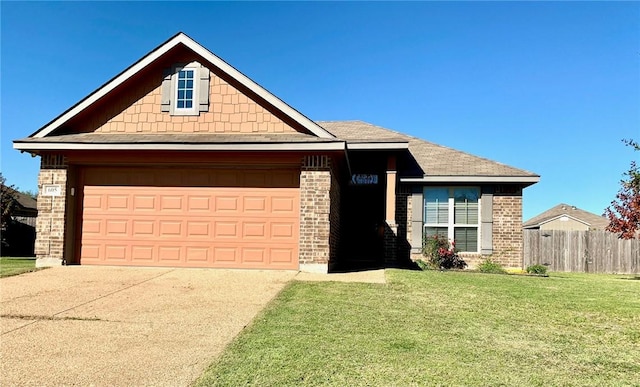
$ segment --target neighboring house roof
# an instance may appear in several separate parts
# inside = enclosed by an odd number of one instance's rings
[[[319,121],[318,124],[339,138],[347,141],[350,148],[351,144],[368,140],[407,141],[409,150],[421,170],[421,176],[401,178],[401,181],[414,182],[511,182],[529,185],[539,181],[539,175],[491,160],[439,145],[405,134],[360,121]]]
[[[609,223],[607,218],[595,214],[564,203],[562,203],[530,219],[523,223],[523,228],[538,228],[542,225],[565,216],[569,217],[588,226],[593,229],[604,230]]]
[[[325,138],[334,137],[315,123],[230,65],[183,33],[180,32],[150,52],[142,58],[66,111],[30,136],[36,138],[43,138],[59,128],[72,118],[115,89],[143,69],[167,53],[176,46],[183,45],[202,57],[276,108],[293,120],[297,122],[315,136]]]
[[[37,201],[33,198],[14,189],[9,187],[6,187],[10,193],[16,200],[17,207],[14,212],[18,215],[27,216],[31,215],[36,216],[37,212]]]

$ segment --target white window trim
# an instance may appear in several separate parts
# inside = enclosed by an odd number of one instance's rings
[[[455,231],[455,227],[473,227],[477,229],[477,251],[461,251],[461,254],[478,254],[482,251],[481,246],[481,220],[482,192],[480,187],[474,186],[428,186],[423,188],[423,205],[422,209],[423,215],[423,235],[426,235],[426,228],[447,228],[447,237],[450,243],[454,241]],[[455,199],[453,193],[455,189],[466,189],[464,188],[477,189],[478,191],[478,224],[455,224]],[[427,223],[425,209],[427,197],[427,189],[435,189],[433,188],[448,189],[448,214],[447,223]]]
[[[171,83],[171,91],[170,114],[177,116],[196,116],[200,114],[199,107],[199,96],[198,92],[199,84],[199,74],[198,70],[200,66],[197,62],[194,62],[183,66],[176,66],[172,72]],[[178,74],[182,69],[192,70],[194,71],[193,86],[193,91],[192,108],[177,108],[178,86]]]

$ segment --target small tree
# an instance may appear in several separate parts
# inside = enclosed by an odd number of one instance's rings
[[[627,239],[632,239],[637,237],[640,229],[640,170],[635,161],[632,161],[629,170],[624,173],[625,179],[621,180],[621,188],[616,196],[616,200],[612,201],[610,206],[606,208],[604,214],[608,219],[610,223],[606,228],[607,231],[618,233],[620,238]],[[635,151],[640,150],[640,144],[632,140],[622,140],[627,145],[633,147]]]
[[[14,187],[6,185],[6,180],[0,172],[0,193],[1,217],[0,232],[2,235],[1,240],[1,244],[3,248],[7,246],[5,237],[7,228],[11,224],[12,220],[12,215],[16,205],[17,201],[14,193],[15,193]]]

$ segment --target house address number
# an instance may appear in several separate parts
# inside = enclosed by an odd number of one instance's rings
[[[42,195],[45,196],[62,196],[62,186],[58,184],[51,184],[47,185],[43,185],[42,188]]]
[[[378,184],[378,175],[372,174],[353,174],[352,176],[351,183],[355,185],[374,185]]]

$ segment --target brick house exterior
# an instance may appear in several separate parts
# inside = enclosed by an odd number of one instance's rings
[[[392,266],[418,258],[425,232],[445,233],[464,242],[464,255],[472,263],[490,254],[506,266],[522,266],[522,189],[538,181],[540,176],[360,121],[313,122],[182,33],[173,37],[29,137],[14,142],[14,148],[41,156],[39,186],[36,252],[38,265],[78,264],[283,269],[316,271],[343,270],[359,266]]]

